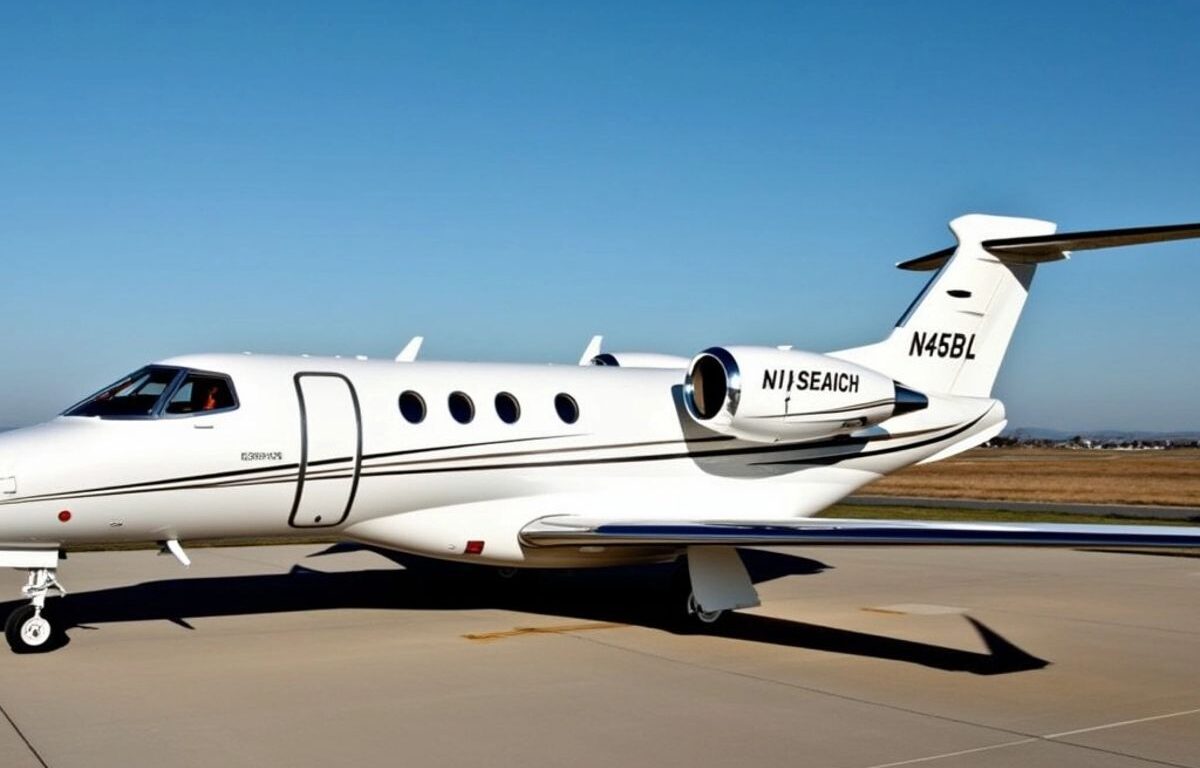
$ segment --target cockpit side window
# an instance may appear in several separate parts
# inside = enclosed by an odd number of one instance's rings
[[[163,366],[149,366],[127,376],[65,412],[65,416],[128,417],[148,417],[153,416],[161,401],[180,373],[180,369]]]
[[[222,375],[190,372],[171,397],[164,412],[173,415],[208,413],[236,408],[237,403],[230,380]]]
[[[223,374],[156,365],[140,369],[66,411],[63,415],[107,418],[142,419],[155,418],[162,414],[175,416],[201,414],[232,410],[238,407],[235,389],[229,377]]]

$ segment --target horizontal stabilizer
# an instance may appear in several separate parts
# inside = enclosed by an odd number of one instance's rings
[[[1036,263],[1064,259],[1068,252],[1178,240],[1200,238],[1200,223],[1177,225],[1105,230],[983,240],[981,244],[982,248],[1007,263]],[[897,264],[900,269],[915,271],[928,271],[939,269],[956,251],[951,247]]]
[[[969,545],[1078,547],[1091,546],[1200,548],[1200,526],[1190,527],[1016,523],[961,523],[920,521],[823,519],[800,519],[785,521],[650,521],[606,522],[556,515],[533,522],[520,532],[522,541],[530,546],[699,546],[862,545]]]

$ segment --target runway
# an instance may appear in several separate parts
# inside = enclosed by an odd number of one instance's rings
[[[58,608],[70,628],[68,645],[43,656],[0,655],[0,764],[6,768],[141,765],[200,766],[511,766],[718,765],[880,768],[887,766],[1200,766],[1200,558],[1077,551],[943,548],[836,548],[746,553],[764,606],[735,616],[714,636],[682,633],[661,618],[671,579],[669,568],[527,574],[509,582],[487,573],[359,551],[314,556],[323,546],[193,549],[191,570],[151,552],[73,554],[58,574],[71,593]],[[15,598],[24,575],[6,570],[0,587]]]

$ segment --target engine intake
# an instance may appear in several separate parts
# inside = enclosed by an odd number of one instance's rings
[[[737,410],[741,386],[740,370],[735,359],[724,348],[714,347],[700,354],[693,362],[685,382],[685,399],[693,416],[700,421],[710,420],[726,408],[732,415]]]
[[[848,433],[929,406],[926,396],[899,384],[883,374],[842,360],[810,352],[754,347],[712,347],[693,358],[684,381],[684,403],[693,419],[711,430],[748,440],[764,442],[816,440]]]

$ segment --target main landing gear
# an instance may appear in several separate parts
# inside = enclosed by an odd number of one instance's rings
[[[61,597],[67,593],[58,582],[53,568],[34,568],[29,570],[29,576],[26,586],[22,588],[22,593],[30,599],[30,604],[15,609],[9,616],[5,625],[5,636],[12,650],[17,653],[35,653],[49,651],[58,645],[54,642],[57,632],[45,614],[45,601],[52,591]]]
[[[706,611],[701,608],[695,596],[695,592],[689,592],[686,605],[687,617],[692,621],[697,622],[702,626],[710,626],[716,624],[725,616],[726,612],[724,609]]]
[[[759,598],[748,573],[736,549],[732,547],[693,547],[686,549],[686,565],[677,571],[675,582],[676,593],[681,599],[675,604],[685,609],[681,616],[683,629],[691,631],[709,630],[731,611],[759,605]]]

